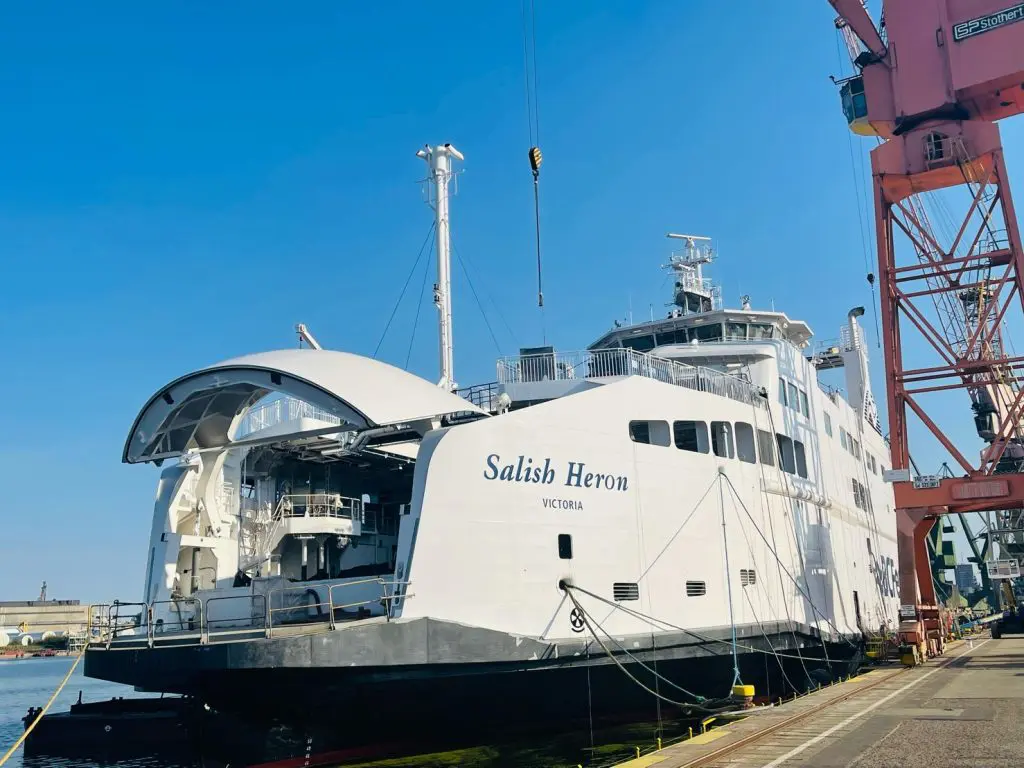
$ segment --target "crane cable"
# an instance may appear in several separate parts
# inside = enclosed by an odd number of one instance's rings
[[[396,302],[373,353],[372,357],[376,359],[378,353],[389,329],[393,321],[415,271],[427,247],[436,226],[436,222],[432,223],[420,248],[415,261],[411,268]]]
[[[35,719],[26,729],[14,744],[0,759],[0,766],[6,764],[35,728],[49,709],[68,682],[84,655],[86,645],[83,646],[74,662],[63,679],[44,706],[38,712]]]
[[[524,60],[524,75],[528,125],[529,149],[528,154],[533,180],[536,252],[537,284],[537,297],[543,341],[546,345],[546,326],[542,280],[539,201],[539,172],[542,162],[542,155],[539,145],[539,108],[537,92],[536,19],[535,0],[522,0],[522,29]]]

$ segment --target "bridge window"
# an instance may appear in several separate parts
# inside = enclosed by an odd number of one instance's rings
[[[639,600],[639,591],[637,583],[613,583],[613,596],[615,601],[635,601]]]
[[[800,411],[802,412],[803,416],[809,418],[809,404],[807,394],[803,389],[799,390],[800,404]]]
[[[775,466],[775,439],[770,432],[758,429],[758,451],[762,464],[769,466]]]
[[[786,380],[779,376],[778,383],[778,397],[779,403],[785,406],[789,405],[787,398]]]
[[[702,581],[687,581],[685,585],[686,587],[686,595],[689,597],[706,596],[706,582]]]
[[[703,421],[675,421],[673,425],[673,433],[675,445],[678,449],[706,454],[710,451],[707,424]]]
[[[739,322],[726,322],[726,338],[730,340],[746,340],[747,336],[747,324]]]
[[[794,449],[792,439],[780,434],[776,434],[776,440],[778,448],[780,469],[790,474],[796,474],[796,466]]]
[[[732,425],[728,422],[713,421],[711,424],[711,434],[712,448],[716,456],[727,458],[734,458],[735,453],[734,448]]]
[[[841,445],[844,450],[848,450],[847,438],[847,434],[844,428],[841,425],[840,430],[840,441]]]
[[[792,382],[788,382],[788,406],[794,410],[799,410],[800,406],[799,400],[798,389]]]
[[[754,431],[750,424],[738,422],[735,425],[736,448],[738,458],[742,461],[749,463],[756,463],[756,455]]]
[[[722,327],[720,323],[713,323],[706,325],[700,325],[696,326],[691,329],[691,338],[695,338],[702,341],[720,341],[722,338]]]
[[[655,338],[657,346],[664,345],[688,343],[687,332],[685,328],[680,328],[673,330],[663,331],[656,334]]]
[[[826,411],[823,415],[824,428],[827,435],[831,437],[833,436],[832,423],[829,415]]]
[[[629,426],[629,435],[634,442],[653,445],[670,446],[670,439],[668,423],[664,421],[630,421]]]
[[[751,323],[748,327],[749,339],[769,339],[773,337],[773,327],[771,324]]]
[[[621,339],[622,346],[640,352],[646,352],[654,348],[655,344],[654,336],[648,334],[630,338]]]

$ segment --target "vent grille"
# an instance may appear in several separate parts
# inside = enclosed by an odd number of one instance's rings
[[[702,581],[686,581],[686,595],[689,597],[704,596],[706,593],[706,582]]]
[[[613,595],[615,601],[635,601],[639,600],[639,591],[637,583],[613,583]]]
[[[754,569],[740,569],[740,581],[742,586],[752,585],[756,584],[756,573]]]

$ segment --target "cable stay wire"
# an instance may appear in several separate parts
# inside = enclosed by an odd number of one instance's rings
[[[436,226],[436,221],[429,228],[413,265],[409,272],[401,291],[373,353],[372,357],[376,359],[382,344],[395,317],[414,273],[430,240]]]
[[[457,260],[467,281],[482,318],[497,351],[499,356],[503,354],[499,343],[495,335],[487,314],[486,310],[478,294],[472,279],[464,261],[458,249],[453,247]]]
[[[425,264],[421,286],[420,299],[417,306],[404,365],[404,369],[408,370],[417,330],[422,307],[425,302],[426,294],[427,279],[434,254],[434,249],[432,245]]]
[[[465,264],[464,269],[469,269],[472,273],[476,273],[480,285],[481,291],[495,311],[512,340],[514,344],[519,345],[519,341],[518,336],[509,323],[499,303],[489,289],[486,280],[486,275],[476,264],[468,254],[464,258],[460,253],[456,242],[453,238],[451,241],[452,248],[460,259],[464,260]]]
[[[693,711],[700,711],[708,713],[717,713],[733,708],[727,706],[718,708],[708,707],[701,704],[689,702],[681,702],[667,697],[648,686],[629,671],[626,667],[604,642],[595,630],[588,614],[571,592],[573,586],[566,584],[566,592],[592,636],[612,662],[631,680],[641,688],[659,700]],[[624,649],[625,654],[649,671],[653,671]],[[681,689],[693,698],[697,695]],[[661,678],[675,687],[680,688],[665,678]]]
[[[856,647],[838,628],[835,624],[816,607],[812,599],[807,593],[796,578],[783,565],[783,570],[806,600],[816,614],[835,632],[837,636],[851,646]],[[728,483],[734,497],[753,524],[756,531],[777,561],[782,562],[775,550],[770,544],[744,503],[728,475],[723,475]]]
[[[566,584],[567,588],[584,594],[615,609],[623,612],[662,630],[673,629],[693,637],[707,644],[713,643],[727,646],[731,649],[733,645],[731,641],[705,635],[695,631],[649,615],[621,604],[613,602],[593,592],[574,584]],[[767,654],[772,652],[741,642],[737,642],[735,646],[746,651]],[[796,659],[801,657],[792,654],[778,653],[779,657]],[[722,655],[703,648],[710,654],[714,656]]]

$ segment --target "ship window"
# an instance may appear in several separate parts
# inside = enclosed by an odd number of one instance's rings
[[[643,335],[635,337],[622,339],[622,346],[640,352],[646,352],[654,348],[655,342],[653,335]]]
[[[852,451],[854,455],[857,459],[861,459],[861,447],[859,441],[851,437],[848,439],[852,447]]]
[[[794,383],[788,381],[788,405],[794,410],[799,410],[800,406],[799,402],[798,389]]]
[[[637,583],[613,583],[613,596],[615,601],[635,601],[639,600],[639,591]]]
[[[860,485],[856,479],[852,479],[852,484],[854,499],[855,506],[860,509],[864,508],[860,490]]]
[[[779,399],[779,403],[783,405],[788,405],[786,388],[786,384],[785,380],[780,376],[778,380],[779,388],[779,393],[778,397]]]
[[[795,474],[796,470],[795,457],[792,438],[777,433],[776,438],[779,456],[779,464],[782,470],[791,474]]]
[[[840,442],[843,449],[848,449],[847,440],[847,435],[845,429],[842,427],[840,427]]]
[[[726,322],[726,329],[727,339],[732,340],[746,340],[746,323],[734,322]]]
[[[800,405],[800,409],[804,417],[809,417],[809,406],[807,394],[803,389],[799,390]]]
[[[799,441],[794,441],[794,448],[797,474],[802,478],[808,478],[808,474],[807,467],[805,449],[803,443]]]
[[[831,419],[828,413],[823,413],[823,419],[825,431],[828,436],[833,436],[832,424]]]
[[[677,421],[672,423],[675,445],[678,449],[707,454],[710,451],[707,426],[705,421]]]
[[[655,337],[657,345],[662,345],[688,343],[686,328],[680,328],[678,329],[665,331],[657,333]]]
[[[667,446],[671,445],[668,423],[664,421],[638,421],[629,422],[629,431],[630,437],[634,442],[662,446]]]
[[[753,428],[748,423],[738,422],[735,425],[736,449],[738,458],[742,461],[749,463],[756,463],[756,454],[754,432]]]
[[[711,434],[712,448],[716,456],[727,458],[733,458],[735,454],[732,430],[732,425],[728,422],[713,421],[711,424]]]
[[[750,339],[769,339],[773,337],[773,326],[770,324],[752,323],[747,327],[749,328],[748,333]]]
[[[741,586],[756,585],[756,573],[754,569],[740,569],[740,580]]]
[[[703,341],[717,341],[722,339],[722,327],[720,323],[713,323],[706,325],[699,325],[694,327],[691,332],[692,336],[697,339]]]
[[[558,543],[558,550],[559,558],[568,560],[573,558],[572,542],[572,538],[570,534],[559,534],[557,539]]]
[[[758,429],[758,450],[762,465],[775,466],[775,441],[771,433]]]
[[[689,597],[704,596],[706,593],[706,582],[702,581],[687,581],[685,585],[686,587],[686,595]]]

